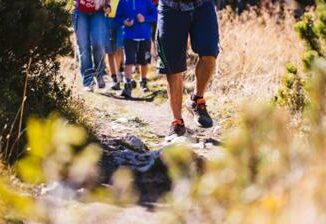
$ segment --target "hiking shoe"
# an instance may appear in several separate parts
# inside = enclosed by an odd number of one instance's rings
[[[116,81],[113,81],[113,82],[110,88],[112,90],[121,90],[120,86],[120,82]]]
[[[97,77],[96,75],[96,79],[98,86],[98,88],[101,89],[105,88],[106,86],[104,79],[102,75],[98,75]]]
[[[133,79],[132,78],[131,83],[133,89],[137,88],[137,82]]]
[[[186,132],[186,128],[182,119],[178,120],[173,121],[170,127],[170,131],[167,137],[166,138],[167,141],[170,141],[177,137],[183,136]]]
[[[132,84],[130,83],[125,83],[124,88],[121,94],[121,96],[125,97],[126,98],[131,98],[132,88]]]
[[[89,92],[94,92],[94,86],[95,85],[91,84],[88,86],[84,86],[84,91]]]
[[[149,89],[147,85],[147,79],[142,79],[142,81],[140,83],[140,87],[143,92],[148,92],[149,90]]]
[[[194,120],[197,125],[204,128],[209,128],[213,126],[213,121],[209,114],[208,114],[206,106],[206,102],[205,99],[201,98],[195,101],[190,99],[186,102],[186,107],[190,113],[194,116]]]

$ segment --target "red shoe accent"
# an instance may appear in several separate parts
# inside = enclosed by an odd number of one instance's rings
[[[174,125],[184,125],[184,123],[183,119],[176,119],[171,123]]]

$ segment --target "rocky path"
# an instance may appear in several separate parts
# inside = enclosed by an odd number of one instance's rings
[[[172,183],[169,177],[167,168],[161,158],[161,151],[171,144],[181,144],[185,145],[194,152],[196,163],[223,154],[214,128],[205,130],[195,126],[189,113],[184,111],[185,119],[188,129],[188,133],[186,137],[178,139],[175,143],[169,143],[165,141],[165,136],[168,131],[171,120],[168,103],[166,97],[165,82],[162,78],[152,77],[151,88],[153,92],[145,94],[135,90],[135,99],[131,100],[122,99],[119,95],[120,91],[116,92],[108,90],[101,91],[97,90],[93,93],[86,93],[82,89],[78,75],[70,75],[75,73],[72,59],[66,59],[63,64],[63,72],[68,74],[68,84],[73,85],[73,92],[85,109],[82,114],[93,129],[104,151],[100,166],[101,170],[101,184],[110,185],[110,178],[119,167],[129,167],[132,171],[134,179],[134,187],[139,195],[138,203],[132,204],[126,208],[122,208],[100,203],[80,203],[76,200],[59,202],[51,193],[49,199],[45,195],[46,200],[54,201],[54,211],[65,218],[64,223],[68,219],[73,219],[68,223],[74,223],[74,213],[69,211],[77,206],[82,214],[92,214],[90,219],[83,219],[83,223],[102,223],[161,223],[162,212],[154,212],[147,209],[156,207],[161,197],[171,189]],[[63,223],[61,219],[53,223]]]

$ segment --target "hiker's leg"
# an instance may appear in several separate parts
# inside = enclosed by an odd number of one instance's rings
[[[89,19],[88,15],[80,12],[75,12],[74,16],[74,20],[73,22],[75,31],[79,54],[80,68],[84,86],[90,86],[93,80],[93,73],[94,73],[92,60],[91,53],[90,30],[89,25]]]
[[[176,74],[171,74],[167,75],[168,87],[168,92],[170,104],[170,106],[172,113],[174,119],[182,119],[182,109],[183,89],[183,74],[181,73],[174,73]]]
[[[125,77],[127,81],[128,79],[131,80],[132,78],[132,76],[134,65],[128,64],[129,65],[125,65]]]
[[[148,65],[147,64],[145,65],[141,65],[140,69],[141,77],[142,79],[146,79],[147,77],[148,69]]]
[[[106,24],[104,12],[100,11],[95,13],[91,16],[91,41],[93,49],[94,67],[95,65],[96,73],[97,75],[101,76],[105,75],[105,50],[107,34]]]
[[[196,67],[196,82],[194,94],[197,96],[202,97],[204,96],[204,93],[211,78],[215,70],[216,64],[216,58],[212,56],[202,56],[204,57],[200,57],[199,61]]]
[[[117,65],[115,55],[115,53],[112,53],[108,54],[108,60],[110,69],[111,75],[116,75],[117,73]]]
[[[183,78],[182,74],[187,68],[186,58],[187,48],[187,43],[190,26],[191,17],[190,13],[177,11],[177,10],[168,9],[160,11],[158,16],[157,39],[157,43],[159,72],[167,75],[168,86],[168,90],[170,105],[174,120],[175,119],[182,119],[182,106],[183,84]]]
[[[117,62],[116,51],[117,53],[117,46],[116,42],[117,40],[117,36],[116,23],[115,23],[113,18],[106,18],[107,34],[108,37],[106,39],[107,43],[106,44],[106,52],[108,55],[108,59],[111,75],[113,79],[117,79],[116,78],[118,72],[118,68],[119,64]]]
[[[123,63],[123,48],[121,48],[117,50],[115,54],[117,69],[118,70],[119,70]]]
[[[216,64],[216,58],[219,52],[218,41],[219,43],[219,36],[217,19],[216,12],[214,6],[211,2],[205,2],[203,5],[196,9],[194,15],[194,19],[192,23],[190,34],[193,51],[199,54],[200,58],[196,68],[196,84],[194,93],[196,96],[203,97],[208,83],[212,76],[215,70]]]
[[[137,53],[137,64],[140,65],[140,71],[141,77],[142,79],[146,79],[148,70],[148,64],[152,63],[151,62],[151,42],[150,40],[148,41],[143,41],[139,42],[139,45]]]
[[[130,81],[132,79],[133,69],[137,61],[137,51],[138,45],[137,41],[130,40],[126,40],[124,41],[125,53],[125,75],[126,81]]]
[[[117,70],[121,70],[120,69],[123,64],[124,52],[123,54],[124,41],[124,37],[123,26],[116,24],[116,49],[117,49],[115,54],[117,67]]]

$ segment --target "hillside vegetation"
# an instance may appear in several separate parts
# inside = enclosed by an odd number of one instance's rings
[[[57,67],[49,73],[46,69],[57,64],[57,56],[68,54],[68,20],[61,21],[65,26],[52,25],[53,29],[60,29],[61,45],[41,49],[52,54],[36,53],[38,47],[26,50],[28,54],[18,71],[11,71],[13,75],[35,74],[28,78],[29,90],[38,94],[45,93],[33,88],[31,79],[41,80],[38,75],[55,75],[46,83],[46,95],[27,97],[26,106],[32,105],[41,110],[40,115],[45,115],[54,109],[60,111],[62,105],[73,108],[69,101],[60,101],[67,93],[64,84],[68,86],[74,101],[79,100],[85,108],[76,115],[91,130],[87,130],[63,118],[62,114],[53,114],[46,118],[30,118],[26,124],[27,146],[19,148],[25,151],[25,155],[9,167],[4,161],[0,168],[0,222],[7,223],[133,223],[225,223],[229,224],[282,223],[326,223],[325,161],[326,157],[326,72],[325,43],[326,1],[319,1],[317,8],[296,21],[291,10],[277,8],[273,11],[254,9],[243,12],[239,17],[229,7],[219,13],[222,51],[218,60],[219,67],[207,93],[209,109],[216,122],[214,129],[206,131],[194,130],[195,141],[202,138],[217,140],[220,144],[212,150],[187,142],[163,146],[161,133],[168,117],[164,79],[151,71],[151,88],[157,90],[153,97],[147,96],[144,101],[134,102],[122,101],[107,93],[84,93],[76,81],[76,63],[72,57],[60,57],[61,69]],[[120,139],[126,133],[137,135],[153,150],[160,150],[160,164],[155,172],[166,167],[171,186],[159,199],[147,206],[151,212],[138,207],[142,191],[136,187],[140,177],[146,180],[149,187],[158,177],[146,179],[147,172],[143,176],[125,166],[119,167],[104,184],[97,184],[101,174],[98,164],[109,149],[119,153],[119,147],[131,147]],[[59,13],[53,18],[66,19],[67,13],[60,3],[50,1],[49,5],[39,3],[36,7]],[[189,52],[189,70],[185,75],[187,81],[185,93],[190,92],[193,78],[193,64],[198,59]],[[0,148],[4,159],[8,158],[6,145],[14,140],[7,136],[8,129],[4,128]],[[64,183],[54,197],[44,194],[44,185],[48,186],[53,183]],[[43,97],[52,100],[40,107],[30,101],[34,97],[41,104]],[[6,108],[6,113],[1,113],[1,120],[14,117],[15,113],[10,114]],[[19,86],[15,105],[20,105],[21,92],[24,88]],[[87,132],[92,132],[98,144],[90,143]],[[123,144],[113,150],[108,142]],[[33,53],[43,58],[34,61]],[[7,61],[13,58],[10,50]],[[56,79],[64,75],[67,80]],[[1,5],[10,3],[1,0]],[[19,115],[22,110],[17,106]],[[147,151],[149,156],[154,151]]]

